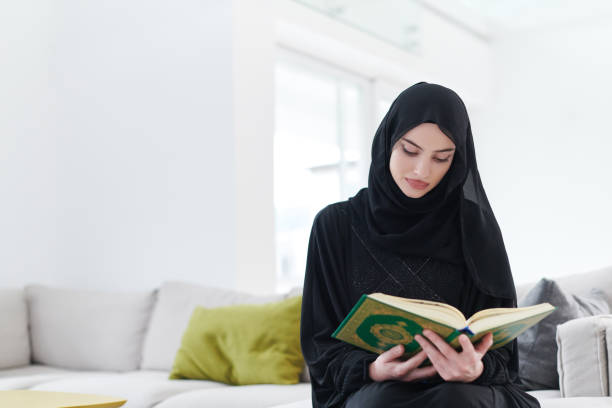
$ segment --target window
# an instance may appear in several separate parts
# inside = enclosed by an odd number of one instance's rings
[[[309,238],[313,220],[318,211],[331,203],[347,199],[367,185],[367,174],[369,169],[371,141],[375,131],[390,102],[388,95],[373,97],[376,89],[371,81],[288,51],[279,50],[275,71],[274,193],[277,283],[277,291],[284,291],[303,284]]]

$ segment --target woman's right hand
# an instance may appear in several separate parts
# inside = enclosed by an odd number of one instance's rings
[[[394,347],[380,354],[374,362],[370,363],[368,370],[370,378],[375,381],[396,380],[408,382],[428,378],[435,376],[438,373],[433,365],[420,368],[416,368],[428,357],[423,349],[409,359],[404,361],[398,359],[404,354],[404,347],[401,343]]]

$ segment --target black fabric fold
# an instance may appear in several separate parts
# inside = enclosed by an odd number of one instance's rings
[[[496,307],[516,307],[516,300],[493,297],[482,292],[473,282],[465,267],[432,259],[428,261],[417,256],[401,256],[378,248],[359,234],[361,220],[354,217],[350,204],[346,201],[329,205],[318,213],[314,220],[308,248],[306,274],[304,283],[301,322],[301,344],[304,357],[309,368],[312,385],[313,407],[341,407],[348,397],[373,381],[368,377],[368,367],[378,355],[332,338],[332,334],[363,293],[381,291],[392,295],[442,301],[456,307],[467,317],[480,310]],[[514,341],[501,348],[488,351],[483,358],[484,372],[472,383],[483,386],[500,387],[491,389],[500,402],[511,397],[520,397],[531,403],[508,404],[497,406],[537,407],[532,398],[523,393],[518,375],[518,350]],[[465,278],[459,294],[449,285],[434,285],[442,274],[451,271],[452,282]],[[408,264],[423,266],[418,275],[428,276],[428,282],[417,282]],[[417,383],[432,386],[445,382],[438,376]]]
[[[301,344],[303,354],[310,371],[313,407],[342,407],[348,398],[372,382],[368,374],[368,367],[378,355],[335,339],[330,336],[363,294],[379,291],[393,295],[441,301],[456,306],[467,318],[479,310],[497,307],[516,307],[516,293],[502,235],[482,185],[476,163],[470,123],[465,106],[457,94],[444,86],[422,82],[407,89],[398,96],[383,119],[374,137],[368,185],[348,200],[328,205],[318,213],[314,220],[308,246],[301,319]],[[456,150],[451,166],[439,183],[425,195],[417,199],[406,196],[394,181],[389,170],[390,150],[397,140],[413,127],[425,122],[434,123],[454,142]],[[472,384],[490,388],[499,407],[538,407],[537,400],[522,391],[518,371],[518,348],[515,340],[501,348],[488,351],[483,357],[484,371]],[[434,278],[436,268],[447,268],[453,279],[462,279],[456,290]],[[436,378],[412,384],[416,387],[433,387],[445,381]],[[429,268],[417,274],[408,266],[409,259]],[[434,273],[425,281],[419,274]]]
[[[331,407],[341,403],[352,393],[371,380],[368,374],[368,365],[376,359],[376,354],[360,349],[332,338],[331,334],[337,325],[343,318],[351,302],[342,289],[345,282],[342,276],[336,275],[334,271],[343,270],[343,258],[336,256],[340,253],[341,241],[333,239],[338,237],[337,220],[325,214],[321,214],[315,218],[309,242],[301,317],[301,339],[302,351],[308,364],[313,390],[312,396],[315,406]]]
[[[454,91],[440,85],[421,82],[408,88],[398,95],[376,131],[372,145],[371,162],[367,187],[349,200],[356,211],[362,214],[371,240],[378,246],[398,253],[431,256],[454,263],[465,263],[476,283],[483,292],[491,295],[513,299],[514,284],[501,232],[483,187],[477,167],[470,121],[464,103]],[[435,123],[455,143],[456,151],[450,168],[439,183],[423,197],[413,198],[406,196],[397,185],[390,174],[389,165],[392,147],[408,131],[421,123]]]

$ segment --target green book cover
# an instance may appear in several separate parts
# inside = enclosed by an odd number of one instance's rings
[[[470,319],[466,319],[457,308],[442,303],[413,299],[402,298],[381,294],[364,294],[333,333],[331,337],[379,354],[399,344],[404,344],[406,359],[418,353],[422,348],[414,339],[414,335],[422,333],[423,329],[427,328],[435,332],[454,348],[460,351],[461,347],[457,337],[464,332],[474,344],[489,332],[493,332],[493,343],[489,350],[503,346],[553,312],[557,308],[547,303],[521,308],[501,308],[487,309],[474,314]]]

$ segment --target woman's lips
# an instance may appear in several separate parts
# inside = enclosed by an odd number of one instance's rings
[[[426,188],[429,184],[430,183],[427,183],[412,179],[408,178],[405,178],[408,183],[409,183],[411,187],[421,190]]]

